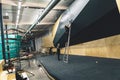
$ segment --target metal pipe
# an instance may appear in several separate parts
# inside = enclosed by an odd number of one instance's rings
[[[7,29],[8,31],[7,25],[5,25],[6,31],[6,39],[7,51],[6,50],[8,57],[8,64],[10,64],[10,51],[8,39],[8,33]]]
[[[4,35],[3,25],[2,16],[2,3],[0,3],[0,26],[1,30],[0,28],[1,32],[1,36],[2,48],[2,53],[5,64],[6,62],[5,48],[4,37]]]
[[[80,13],[82,11],[89,1],[90,0],[75,0],[66,11],[62,14],[62,19],[61,17],[60,23],[60,25],[61,23],[60,28],[64,28],[64,26],[69,24],[70,21],[72,23]]]
[[[50,11],[60,0],[51,0],[51,1],[47,6],[43,12],[38,18],[30,27],[24,35],[24,36],[36,26],[36,23],[37,25],[39,21],[40,22]]]

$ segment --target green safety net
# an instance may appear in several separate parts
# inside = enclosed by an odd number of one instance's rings
[[[8,42],[9,48],[10,58],[14,58],[19,56],[20,47],[22,46],[20,46],[21,40],[21,36],[19,35],[9,34],[8,37]],[[2,47],[1,36],[0,38],[0,60],[3,59],[2,51]],[[8,58],[7,52],[8,53],[7,49],[6,36],[7,35],[3,35],[5,36],[5,42],[4,40],[5,44],[5,53],[7,60]]]

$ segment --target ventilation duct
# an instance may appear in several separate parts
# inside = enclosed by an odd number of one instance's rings
[[[47,15],[50,11],[60,0],[51,0],[51,1],[48,5],[43,12],[33,24],[32,24],[24,35],[24,36],[34,28],[38,23],[39,22]]]

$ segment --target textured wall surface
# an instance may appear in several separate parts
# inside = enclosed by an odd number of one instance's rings
[[[116,35],[116,36],[109,37],[97,40],[84,43],[75,45],[74,46],[70,46],[70,54],[77,55],[92,56],[101,57],[112,58],[116,58],[120,59],[120,35]],[[63,47],[62,52],[63,54],[65,49]]]

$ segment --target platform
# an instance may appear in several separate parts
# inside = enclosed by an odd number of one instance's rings
[[[67,64],[62,61],[63,60],[59,61],[57,60],[57,56],[55,55],[50,56],[40,57],[39,60],[44,66],[50,75],[51,75],[55,78],[57,79],[55,80],[119,80],[120,78],[119,73],[120,75],[120,60],[118,59],[108,59],[104,58],[90,57],[80,56],[76,56],[70,55],[69,58],[69,63]]]

